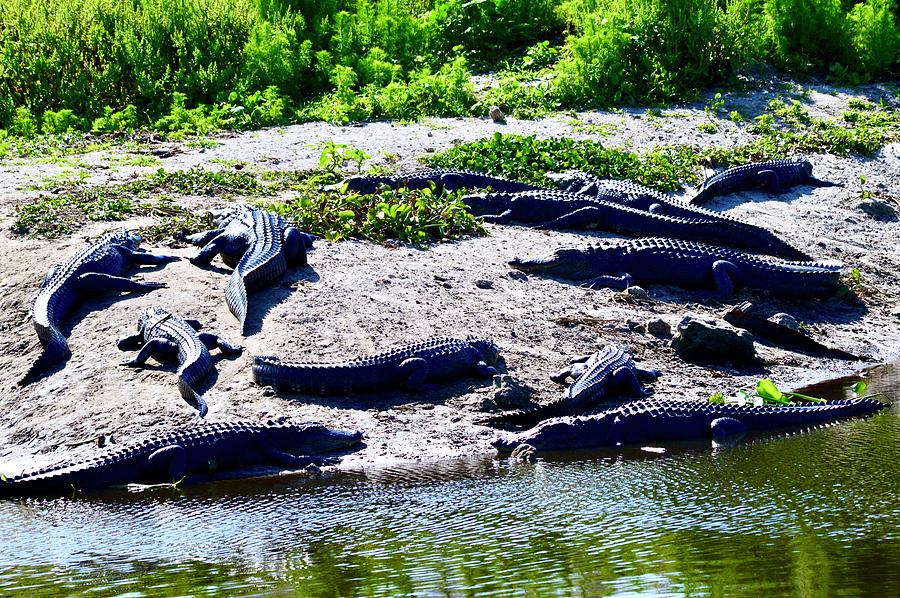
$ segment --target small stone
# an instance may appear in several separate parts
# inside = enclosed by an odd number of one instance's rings
[[[452,288],[452,285],[448,282],[443,282],[442,285],[443,287],[448,289]]]
[[[749,332],[734,327],[723,321],[702,319],[692,315],[686,315],[678,325],[676,334],[671,342],[673,348],[678,355],[687,361],[716,364],[732,363],[737,364],[757,363],[753,336]]]
[[[446,277],[438,274],[434,274],[433,276],[434,280],[441,282],[449,280]]]
[[[475,282],[476,287],[483,289],[489,289],[493,288],[493,282],[489,280],[484,279],[480,279]]]
[[[512,270],[507,273],[507,276],[511,279],[519,281],[527,281],[528,277],[526,273],[518,270]]]
[[[789,314],[782,312],[773,315],[768,319],[772,322],[796,331],[800,331],[800,325],[796,318]]]
[[[504,114],[501,109],[497,106],[491,106],[489,109],[489,115],[492,121],[496,123],[506,123],[506,118]]]
[[[856,207],[878,221],[896,221],[898,217],[896,209],[888,203],[882,200],[873,198],[862,200]]]
[[[266,386],[263,390],[263,395],[267,397],[271,397],[276,395],[276,391],[274,387],[270,386]]]
[[[636,331],[642,329],[643,327],[641,323],[635,320],[630,319],[626,319],[625,324],[626,328],[630,331]]]
[[[638,299],[648,299],[649,295],[646,290],[639,286],[631,286],[622,291],[627,295],[633,298]]]
[[[244,169],[244,164],[242,163],[235,163],[234,165],[234,169],[239,171]]]
[[[665,320],[658,318],[647,321],[646,328],[648,333],[658,337],[671,337],[671,327]]]

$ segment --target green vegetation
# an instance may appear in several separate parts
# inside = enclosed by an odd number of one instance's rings
[[[483,226],[466,210],[459,193],[436,193],[429,189],[417,191],[387,190],[371,195],[324,193],[319,190],[322,184],[335,182],[344,160],[356,163],[358,172],[368,156],[356,149],[329,143],[322,152],[321,162],[324,168],[311,172],[266,171],[255,174],[244,171],[213,171],[200,168],[171,172],[160,169],[149,177],[123,184],[71,189],[58,195],[43,196],[18,208],[13,230],[20,234],[49,238],[70,234],[84,223],[92,221],[119,221],[134,216],[152,216],[159,222],[141,229],[144,238],[155,241],[215,227],[209,214],[193,212],[176,203],[172,196],[199,195],[227,198],[244,197],[256,204],[278,213],[302,229],[330,240],[359,237],[381,242],[394,239],[418,245],[470,234],[484,234]],[[294,197],[285,200],[281,195],[294,192]]]
[[[895,76],[900,72],[900,36],[897,0],[373,0],[302,2],[294,0],[126,0],[61,0],[49,3],[32,0],[0,0],[0,128],[13,138],[90,131],[101,134],[151,127],[174,137],[316,119],[340,122],[374,118],[413,119],[426,115],[483,114],[495,103],[507,114],[526,118],[566,107],[660,104],[696,96],[710,84],[740,84],[743,69],[762,62],[800,74],[816,72],[848,84]],[[489,71],[495,74],[487,85],[476,89],[471,75]]]
[[[729,403],[786,406],[795,405],[798,401],[820,403],[826,403],[825,399],[813,397],[795,392],[782,391],[769,379],[760,379],[757,383],[754,391],[739,390],[733,398],[726,397],[723,392],[716,392],[709,396],[708,401],[713,404],[725,404]],[[880,396],[881,392],[873,395],[864,395],[867,389],[867,384],[861,380],[851,385],[850,390],[856,398],[871,398]]]
[[[606,178],[627,178],[664,191],[678,190],[682,185],[699,181],[704,167],[719,164],[730,165],[779,158],[800,153],[819,153],[871,155],[884,145],[900,138],[900,115],[896,110],[869,105],[865,110],[850,109],[837,119],[813,119],[798,101],[771,101],[766,112],[756,118],[751,128],[753,139],[745,145],[727,148],[680,145],[662,146],[639,152],[604,147],[600,142],[588,140],[577,141],[567,138],[539,139],[533,136],[505,135],[496,132],[493,137],[459,145],[426,159],[431,166],[479,170],[542,185],[552,184],[544,176],[546,172],[577,169]]]

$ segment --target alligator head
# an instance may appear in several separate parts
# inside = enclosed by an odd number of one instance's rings
[[[165,320],[171,317],[172,314],[162,307],[156,306],[150,306],[145,309],[138,319],[137,325],[139,333],[144,334]]]
[[[515,258],[508,263],[510,267],[526,272],[541,274],[576,280],[590,278],[601,272],[613,274],[622,271],[618,264],[618,259],[622,252],[621,248],[614,247],[595,247],[586,251],[582,249],[567,247],[561,248],[548,255],[528,258]]]
[[[469,336],[466,340],[481,354],[484,361],[489,365],[495,365],[499,358],[500,349],[493,341],[474,336]]]
[[[124,246],[136,251],[143,239],[139,233],[122,229],[113,232],[107,235],[106,240],[111,244]]]
[[[606,446],[620,444],[616,438],[619,424],[615,415],[601,414],[590,418],[580,417],[573,418],[569,417],[547,420],[531,430],[516,434],[503,436],[492,442],[492,446],[502,453],[509,453],[522,444],[528,444],[539,450],[561,450],[576,449],[594,446]]]
[[[268,439],[274,447],[289,453],[316,454],[338,451],[359,444],[362,439],[362,433],[331,429],[318,422],[310,422],[298,424],[287,421],[281,422],[269,421],[266,427]]]

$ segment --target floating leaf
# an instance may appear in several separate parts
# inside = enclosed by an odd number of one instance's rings
[[[866,383],[862,381],[858,381],[858,382],[854,384],[851,388],[852,391],[857,397],[862,395],[866,391],[867,387]]]
[[[770,379],[760,379],[756,386],[756,392],[761,398],[777,402],[786,402],[784,399],[784,395]]]

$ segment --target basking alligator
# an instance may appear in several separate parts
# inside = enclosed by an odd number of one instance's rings
[[[707,437],[715,438],[750,431],[814,425],[834,419],[866,415],[887,407],[886,403],[870,399],[853,399],[809,406],[744,406],[703,402],[659,399],[647,399],[627,404],[592,416],[549,419],[531,430],[497,439],[493,444],[500,452],[508,452],[525,443],[541,450],[561,450],[695,439]]]
[[[541,223],[540,228],[554,229],[575,228],[601,229],[629,236],[654,236],[701,241],[709,244],[731,246],[790,259],[807,259],[806,255],[784,242],[768,231],[721,218],[701,218],[664,215],[564,191],[548,190],[537,190],[512,193],[498,192],[465,196],[462,200],[473,214],[482,216],[485,222],[504,224],[512,220]]]
[[[189,261],[196,265],[208,265],[216,255],[221,255],[223,261],[233,269],[250,246],[254,223],[260,212],[264,211],[241,202],[237,202],[225,208],[211,212],[216,219],[217,228],[186,236],[185,240],[195,245],[203,246],[200,252]],[[289,225],[279,218],[278,225],[281,229],[281,235],[285,248],[285,254],[291,265],[306,266],[306,249],[311,248],[314,240],[313,236]]]
[[[147,308],[138,321],[138,333],[120,340],[117,347],[122,350],[132,350],[140,348],[139,353],[132,359],[122,365],[138,367],[144,364],[151,355],[163,357],[177,357],[179,364],[178,373],[178,386],[181,396],[190,404],[198,409],[200,417],[204,417],[208,410],[205,400],[192,388],[205,377],[214,366],[208,349],[219,347],[224,355],[239,355],[243,349],[212,333],[197,333],[202,325],[196,320],[183,320],[160,307],[152,306]]]
[[[466,170],[446,169],[427,169],[396,176],[378,175],[361,175],[349,177],[340,183],[323,187],[322,191],[338,191],[345,190],[362,194],[373,194],[383,185],[396,189],[402,187],[413,190],[434,187],[439,191],[444,190],[451,191],[462,188],[490,188],[496,191],[510,192],[540,189],[536,186],[478,172]]]
[[[624,241],[616,245],[591,247],[586,249],[562,248],[547,256],[512,260],[510,266],[523,271],[583,281],[582,285],[593,288],[608,287],[623,289],[634,284],[670,284],[687,288],[715,288],[717,297],[729,298],[736,288],[746,287],[768,290],[776,295],[801,298],[832,296],[840,287],[841,264],[834,262],[792,262],[689,241],[661,238],[643,238]]]
[[[62,463],[0,479],[0,496],[16,496],[47,493],[63,493],[136,483],[174,483],[186,478],[268,464],[294,468],[333,462],[333,458],[314,456],[354,446],[361,441],[362,434],[329,429],[318,423],[269,423],[257,424],[236,422],[205,424],[192,428],[158,434],[136,444],[112,450],[104,455]]]
[[[220,252],[226,264],[233,265],[234,269],[226,288],[226,302],[231,312],[239,321],[243,335],[248,308],[248,292],[269,286],[281,279],[289,264],[303,266],[307,264],[306,249],[312,245],[312,236],[301,232],[273,213],[243,204],[237,204],[219,212],[219,228],[188,236],[187,240],[196,244],[207,243],[190,262],[198,265],[207,264]]]
[[[818,179],[812,175],[813,166],[809,161],[801,159],[781,159],[749,164],[730,168],[707,179],[698,189],[696,193],[690,200],[691,204],[702,204],[717,196],[731,193],[759,188],[765,188],[774,193],[781,193],[788,188],[796,185],[829,186],[838,186],[835,183]]]
[[[261,385],[274,387],[280,391],[307,394],[338,395],[368,392],[395,388],[416,389],[426,382],[432,382],[470,375],[491,376],[498,372],[491,366],[497,362],[499,350],[492,341],[470,336],[463,340],[444,337],[436,337],[378,354],[341,363],[319,364],[284,362],[274,356],[254,356],[252,371],[254,381]]]
[[[36,380],[52,366],[68,358],[71,354],[65,337],[60,330],[61,321],[66,315],[83,297],[84,293],[107,291],[144,292],[164,287],[164,283],[134,281],[122,275],[133,265],[161,265],[180,259],[175,256],[150,254],[138,248],[142,237],[136,233],[122,230],[107,234],[96,242],[80,250],[66,261],[51,268],[42,281],[32,308],[33,324],[43,348],[43,353],[25,376],[19,381],[19,385],[26,385]]]
[[[608,345],[596,353],[574,359],[570,365],[551,377],[555,382],[563,383],[569,377],[573,378],[573,382],[558,400],[532,409],[522,410],[499,414],[486,420],[489,425],[505,423],[530,426],[548,418],[579,413],[597,404],[607,395],[619,391],[629,391],[633,394],[643,397],[651,393],[640,384],[639,379],[654,380],[659,376],[658,370],[648,370],[637,367],[630,352],[617,345]]]
[[[550,173],[546,175],[566,191],[586,195],[599,200],[622,204],[635,209],[678,218],[697,219],[712,221],[719,223],[721,227],[730,229],[735,240],[727,245],[750,249],[792,260],[810,260],[809,256],[780,239],[768,230],[742,221],[725,214],[706,209],[669,196],[654,189],[629,180],[603,179],[578,170],[569,170],[562,173]],[[705,241],[698,237],[690,240]]]

